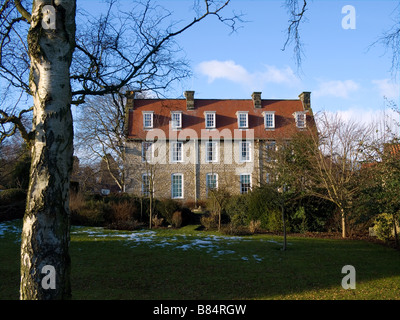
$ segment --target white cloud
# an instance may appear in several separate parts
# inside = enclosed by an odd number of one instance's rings
[[[298,84],[299,80],[290,67],[287,67],[283,69],[279,69],[275,66],[265,65],[266,69],[265,71],[260,74],[261,77],[265,82],[282,84]]]
[[[318,97],[329,96],[337,97],[346,99],[349,98],[350,94],[360,89],[360,85],[352,80],[343,80],[345,81],[338,80],[333,80],[331,81],[320,82],[318,89],[314,90],[314,96]]]
[[[210,61],[204,61],[198,65],[198,71],[203,74],[207,76],[210,83],[217,79],[226,79],[235,82],[242,82],[246,83],[251,81],[251,76],[246,69],[241,66],[236,64],[233,60],[226,61],[222,61],[212,60]]]
[[[400,85],[397,83],[395,83],[389,79],[385,78],[387,79],[373,80],[372,79],[372,83],[377,86],[376,87],[381,95],[384,96],[389,99],[396,99],[399,97],[400,89]]]
[[[253,88],[257,87],[258,89],[267,83],[284,84],[292,86],[299,84],[299,80],[290,67],[280,69],[275,66],[265,65],[263,69],[259,71],[251,73],[242,66],[231,60],[224,61],[212,60],[210,61],[204,61],[197,66],[197,71],[203,75],[207,76],[210,84],[217,79],[224,79],[247,86]]]

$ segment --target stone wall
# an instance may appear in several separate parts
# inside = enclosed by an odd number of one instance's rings
[[[207,162],[206,157],[206,141],[194,140],[190,140],[183,143],[183,162],[171,163],[171,147],[170,142],[157,142],[155,145],[153,162],[142,161],[142,141],[129,141],[127,150],[128,186],[127,191],[136,195],[140,195],[142,191],[141,183],[142,175],[147,172],[151,174],[154,180],[154,196],[157,198],[171,198],[171,184],[172,174],[177,173],[183,174],[183,201],[193,201],[207,198],[206,176],[209,172],[218,174],[218,188],[226,190],[233,194],[240,194],[240,174],[251,174],[251,185],[253,187],[259,184],[262,164],[260,155],[261,145],[258,141],[251,141],[251,161],[247,162],[241,162],[240,159],[239,141],[235,140],[226,143],[222,140],[217,142],[217,157],[215,162]]]

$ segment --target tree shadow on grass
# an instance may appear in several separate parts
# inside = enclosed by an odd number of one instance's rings
[[[119,241],[100,241],[72,243],[71,252],[73,264],[72,280],[73,296],[77,299],[196,299],[282,299],[288,298],[311,299],[381,299],[378,290],[374,295],[375,286],[385,286],[392,291],[391,299],[399,298],[400,288],[400,255],[396,251],[373,244],[357,241],[308,239],[291,239],[287,251],[282,251],[277,243],[258,241],[239,242],[235,248],[237,254],[228,254],[215,257],[212,253],[197,249],[179,250],[173,247],[153,247],[143,244],[131,248]],[[362,289],[353,291],[343,289],[341,283],[344,276],[341,272],[344,265],[355,266],[357,287]],[[257,261],[254,256],[263,257]],[[369,282],[373,282],[372,287],[367,286]],[[242,255],[251,259],[241,259]]]

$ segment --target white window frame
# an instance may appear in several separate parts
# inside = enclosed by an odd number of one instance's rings
[[[171,176],[171,198],[174,199],[183,199],[184,197],[184,177],[183,173],[173,173]],[[181,188],[180,191],[180,195],[175,195],[174,192],[174,177],[180,177]]]
[[[263,113],[264,121],[264,125],[265,129],[275,129],[275,111],[264,111]],[[271,119],[268,120],[268,123],[267,120],[267,116],[271,116]],[[272,124],[270,125],[266,125],[271,121],[269,120],[272,120]]]
[[[298,111],[292,114],[295,118],[296,126],[298,128],[306,128],[306,112],[302,111]],[[301,117],[304,119],[299,119],[299,117]]]
[[[151,190],[151,174],[149,173],[145,173],[143,174],[142,175],[142,195],[145,196],[150,196],[150,193],[153,193],[155,189]],[[145,182],[144,184],[145,178],[145,177],[150,180],[147,180],[148,188],[145,188]],[[154,188],[154,183],[153,186]]]
[[[251,141],[243,140],[245,141],[239,141],[239,161],[242,162],[250,162],[252,161],[251,152],[252,148],[251,143]],[[243,157],[243,149],[245,145],[248,145],[247,151],[246,153],[246,157]]]
[[[154,115],[153,117],[154,113],[153,111],[144,111],[142,112],[143,118],[143,128],[146,129],[151,129],[153,128],[154,120],[153,122]],[[150,124],[148,125],[146,125],[146,116],[150,116]]]
[[[142,162],[146,162],[151,163],[153,159],[154,155],[154,143],[149,141],[143,141],[142,144]],[[147,148],[144,146],[148,145],[148,147]]]
[[[174,129],[181,129],[182,127],[182,112],[180,111],[172,111],[171,114],[171,127]],[[179,116],[178,119],[174,119],[175,116]]]
[[[171,142],[170,143],[170,157],[171,163],[178,163],[183,162],[183,149],[184,145],[182,141],[173,141]],[[177,146],[180,145],[180,153],[178,153],[178,149]]]
[[[216,112],[214,111],[206,111],[205,113],[204,111],[205,121],[205,128],[208,129],[215,129],[216,127]],[[212,116],[212,125],[208,125],[208,116]]]
[[[206,176],[206,193],[208,198],[208,196],[209,190],[212,189],[218,189],[218,178],[219,178],[217,173],[207,173]],[[214,188],[210,188],[210,183],[209,183],[211,179],[209,178],[213,176],[214,176],[215,178],[215,186]]]
[[[252,178],[250,173],[244,173],[240,174],[240,194],[245,194],[249,192],[250,190],[251,192],[252,186]],[[248,176],[249,178],[248,189],[245,191],[243,187],[243,182],[242,178],[245,176]]]
[[[206,141],[205,146],[205,162],[208,163],[214,163],[218,162],[218,153],[219,145],[217,141]],[[210,159],[209,160],[210,150],[212,154],[212,158]],[[210,148],[211,145],[211,150]]]
[[[246,111],[239,111],[235,114],[237,115],[238,127],[240,129],[247,129],[249,127],[248,116],[248,112]],[[241,116],[245,116],[245,125],[241,125]]]

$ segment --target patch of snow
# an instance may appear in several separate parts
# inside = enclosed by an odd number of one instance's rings
[[[253,255],[253,258],[257,261],[259,262],[263,260],[263,258],[262,258],[257,255]]]
[[[2,237],[6,234],[4,233],[11,233],[20,235],[22,230],[21,229],[21,228],[15,225],[15,221],[11,220],[12,221],[5,221],[1,223],[0,224],[0,237]]]

